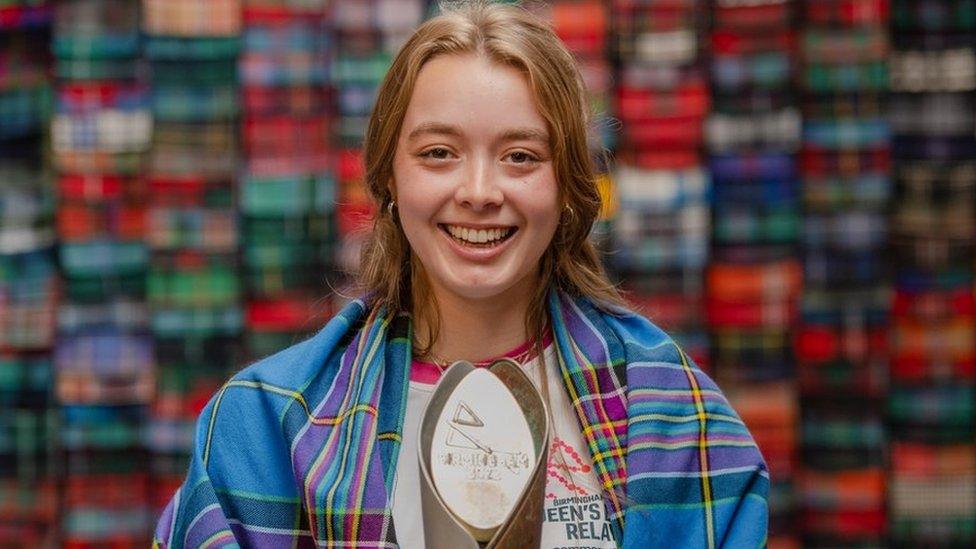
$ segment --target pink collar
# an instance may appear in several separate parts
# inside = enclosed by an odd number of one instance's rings
[[[436,384],[442,372],[441,367],[435,363],[414,359],[411,364],[410,381],[430,385]],[[532,341],[527,341],[498,357],[474,363],[475,367],[486,367],[497,360],[504,358],[509,358],[523,365],[536,358],[537,353]],[[551,332],[547,330],[542,342],[543,350],[553,342]]]

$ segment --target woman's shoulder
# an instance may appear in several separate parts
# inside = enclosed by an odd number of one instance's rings
[[[680,364],[687,358],[675,340],[663,329],[645,315],[633,309],[613,304],[603,304],[588,302],[593,309],[607,325],[607,330],[615,335],[617,340],[623,345],[627,363],[640,362],[668,362],[672,364]]]
[[[704,391],[725,400],[716,384],[695,362],[668,332],[642,313],[628,308],[616,306],[610,308],[598,307],[601,311],[600,316],[621,346],[626,369],[628,391],[641,390],[689,390]]]
[[[314,378],[321,375],[323,369],[330,357],[343,348],[363,315],[365,304],[360,300],[355,300],[347,305],[337,313],[320,329],[313,335],[273,354],[257,361],[240,370],[227,383],[260,383],[270,387],[292,391],[300,391]]]

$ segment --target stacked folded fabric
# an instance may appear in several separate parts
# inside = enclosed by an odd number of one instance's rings
[[[701,54],[701,28],[707,14],[706,2],[694,1],[657,0],[648,2],[617,0],[612,3],[617,74],[615,115],[620,121],[613,178],[616,196],[612,228],[610,266],[624,281],[624,288],[633,303],[676,338],[702,367],[708,368],[708,346],[703,319],[702,272],[708,257],[710,179],[701,162],[704,119],[709,107],[709,91]]]
[[[138,2],[131,0],[73,0],[57,3],[51,47],[56,62],[55,110],[51,124],[51,145],[58,189],[57,220],[64,299],[58,313],[58,338],[54,356],[57,398],[62,407],[64,461],[62,536],[68,547],[96,547],[111,543],[127,546],[144,543],[152,519],[148,505],[146,473],[126,465],[145,453],[142,437],[143,420],[153,397],[154,364],[145,297],[145,276],[148,265],[148,249],[145,242],[146,186],[139,170],[152,136],[148,89],[140,73]],[[127,487],[122,498],[81,497],[111,483]]]
[[[976,421],[974,417],[974,394],[976,390],[976,317],[974,313],[973,262],[976,239],[976,108],[973,99],[976,83],[976,4],[968,0],[892,1],[891,24],[894,50],[890,59],[891,80],[890,117],[893,134],[893,170],[895,194],[891,210],[891,240],[896,269],[890,341],[890,389],[888,408],[891,430],[891,465],[889,484],[890,537],[894,544],[932,547],[969,546],[976,542]]]
[[[771,479],[770,546],[791,547],[798,543],[793,491],[798,410],[791,339],[803,277],[796,247],[800,231],[800,196],[796,154],[801,140],[801,118],[793,85],[797,62],[795,22],[799,3],[788,0],[717,0],[713,5],[710,41],[713,108],[708,120],[706,134],[712,179],[712,259],[706,274],[706,310],[711,332],[715,375],[755,436],[769,466]]]
[[[802,60],[800,79],[803,128],[802,198],[804,209],[802,240],[804,290],[794,352],[801,395],[801,446],[802,468],[797,479],[804,540],[809,547],[878,546],[886,533],[884,459],[886,444],[884,421],[885,374],[887,366],[887,313],[890,291],[886,284],[887,208],[890,184],[887,158],[890,153],[890,132],[883,108],[887,86],[888,20],[887,0],[866,0],[853,3],[848,0],[807,0],[804,4],[805,27],[799,38]],[[878,166],[863,164],[854,160],[864,155],[882,159]]]
[[[241,365],[240,341],[244,317],[241,307],[242,282],[238,262],[239,229],[235,185],[239,170],[238,137],[240,91],[237,78],[242,25],[241,0],[143,0],[142,24],[145,57],[151,62],[153,131],[149,166],[147,241],[150,247],[151,267],[146,281],[157,365],[157,395],[146,438],[153,457],[151,464],[155,481],[151,497],[155,512],[172,496],[174,484],[185,474],[195,418],[208,398],[233,369]]]
[[[333,3],[333,28],[335,39],[335,58],[332,69],[333,86],[336,91],[337,118],[334,135],[337,158],[336,172],[337,180],[336,201],[337,242],[335,259],[340,272],[351,273],[358,271],[360,252],[365,233],[370,227],[373,208],[365,192],[364,175],[360,149],[379,84],[387,71],[395,53],[417,25],[424,19],[427,2],[423,0],[351,0]],[[344,291],[335,293],[335,299],[341,302]]]
[[[331,145],[332,114],[329,73],[332,49],[326,27],[327,1],[245,0],[243,48],[239,61],[243,99],[242,134],[244,171],[239,202],[242,214],[242,242],[246,296],[246,351],[249,358],[260,358],[287,346],[321,325],[322,317],[328,315],[328,307],[318,309],[319,319],[312,314],[317,304],[328,304],[327,275],[331,265],[335,195]]]
[[[53,453],[57,431],[51,351],[55,341],[55,317],[58,293],[57,274],[54,250],[54,194],[41,160],[50,109],[49,61],[43,46],[48,40],[51,10],[47,2],[0,0],[0,546],[47,546],[54,543],[58,508]]]
[[[542,5],[545,9],[540,15],[548,20],[557,34],[575,57],[587,91],[589,102],[589,141],[600,190],[604,201],[604,207],[593,228],[591,239],[602,250],[608,249],[611,230],[611,221],[615,211],[615,193],[609,171],[607,152],[612,149],[616,136],[610,119],[612,106],[613,74],[608,48],[612,29],[610,25],[611,14],[606,1],[598,0],[558,0]]]

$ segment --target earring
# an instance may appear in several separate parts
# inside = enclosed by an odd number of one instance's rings
[[[391,199],[387,206],[387,208],[388,212],[391,217],[394,215],[395,201],[396,200]]]
[[[575,212],[571,206],[567,203],[564,206],[564,210],[567,212],[570,217],[575,217]]]

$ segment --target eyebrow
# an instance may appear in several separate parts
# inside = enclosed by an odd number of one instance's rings
[[[425,134],[445,135],[455,137],[462,137],[462,130],[457,126],[434,122],[425,122],[417,126],[408,134],[407,139],[411,140]],[[499,141],[538,141],[547,144],[549,143],[549,136],[547,132],[536,128],[527,127],[525,128],[515,128],[507,130],[499,137]]]
[[[461,130],[456,126],[433,122],[426,122],[419,125],[408,134],[407,139],[411,140],[421,135],[426,134],[445,135],[457,137],[461,137]]]

